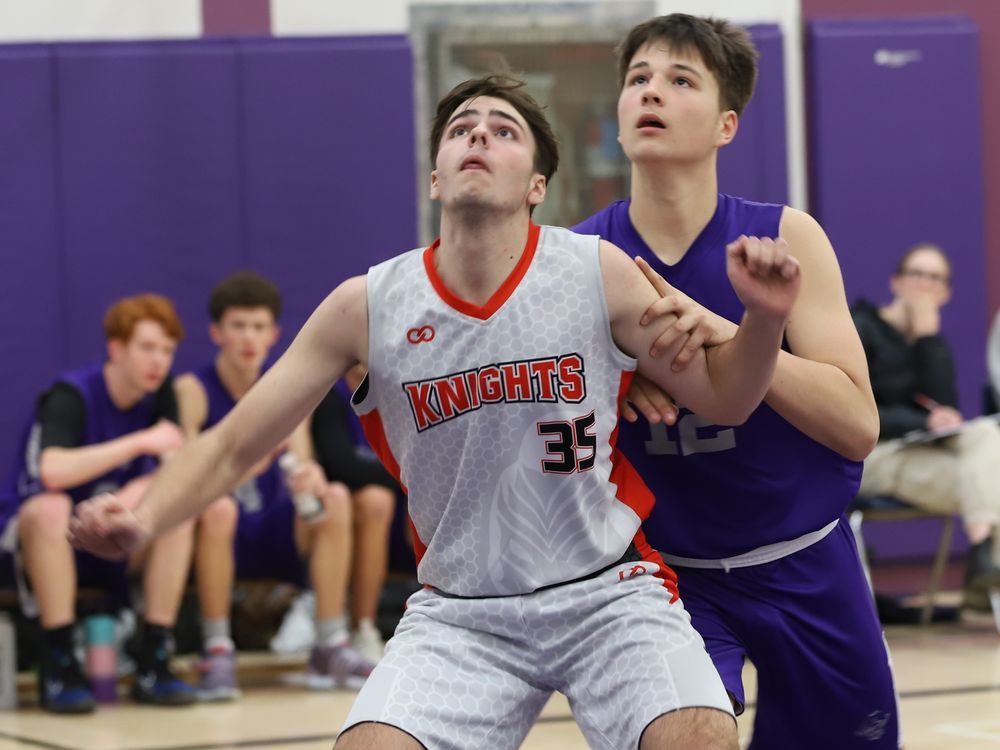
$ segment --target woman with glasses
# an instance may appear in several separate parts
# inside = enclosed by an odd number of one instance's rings
[[[941,333],[940,312],[951,296],[949,259],[939,246],[923,243],[907,250],[889,282],[893,300],[879,308],[862,299],[851,310],[865,350],[881,424],[880,441],[865,463],[861,495],[889,495],[929,511],[960,514],[971,545],[966,570],[966,606],[988,609],[987,590],[1000,584],[1000,536],[995,531],[1000,518],[1000,483],[995,481],[995,467],[1000,458],[1000,427],[991,417],[966,420],[958,410],[954,360],[949,346]]]

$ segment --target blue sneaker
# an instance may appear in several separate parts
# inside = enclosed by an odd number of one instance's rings
[[[89,685],[74,655],[60,649],[53,649],[43,657],[39,665],[38,676],[39,703],[44,710],[59,714],[81,714],[90,713],[95,710],[95,700]]]
[[[189,705],[195,702],[197,698],[195,690],[192,686],[172,673],[166,660],[158,661],[150,668],[137,670],[132,688],[132,696],[135,701],[141,703],[162,706],[178,706]]]

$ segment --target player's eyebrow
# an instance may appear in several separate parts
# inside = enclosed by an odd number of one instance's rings
[[[499,117],[512,123],[518,127],[518,129],[523,131],[523,128],[518,120],[510,114],[503,110],[497,109],[491,109],[487,115],[492,116]],[[467,115],[472,115],[477,116],[481,114],[479,110],[473,109],[465,109],[455,114],[448,122],[446,127],[448,127],[457,120]]]
[[[697,69],[689,65],[682,63],[672,63],[670,66],[672,69],[688,73],[698,78],[702,78],[702,73]],[[645,61],[637,61],[628,67],[627,73],[639,68],[649,68],[651,67],[649,63]]]

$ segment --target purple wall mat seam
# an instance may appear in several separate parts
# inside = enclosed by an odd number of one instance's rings
[[[57,215],[53,217],[56,241],[56,254],[58,273],[57,286],[59,299],[66,300],[68,292],[68,273],[66,261],[65,198],[65,186],[62,177],[63,172],[62,125],[59,90],[59,69],[55,45],[47,45],[52,84],[51,88],[53,127],[53,178],[55,189],[55,207]],[[69,366],[69,356],[68,337],[70,309],[68,305],[62,305],[60,333],[58,342],[60,367],[64,369]]]
[[[237,160],[238,177],[240,188],[238,201],[241,262],[244,269],[249,266],[251,254],[250,243],[249,208],[249,160],[246,124],[242,115],[245,110],[247,80],[246,79],[244,50],[242,44],[234,41],[232,45],[235,59],[235,89],[234,104],[236,110],[234,114],[237,130],[236,136],[239,145]]]

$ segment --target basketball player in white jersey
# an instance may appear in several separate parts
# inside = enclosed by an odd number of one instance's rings
[[[287,351],[220,424],[195,440],[166,468],[134,513],[111,496],[96,497],[81,509],[71,531],[77,545],[107,556],[123,555],[228,491],[254,462],[306,417],[338,378],[357,362],[371,371],[353,398],[371,443],[407,490],[423,589],[412,597],[387,651],[357,699],[337,744],[338,749],[518,748],[553,690],[565,693],[588,743],[595,748],[737,749],[731,703],[678,597],[674,576],[638,530],[653,497],[614,448],[619,400],[636,368],[714,423],[738,423],[759,403],[770,382],[785,323],[799,287],[798,264],[782,253],[747,255],[735,242],[729,251],[729,275],[748,312],[734,340],[698,354],[684,371],[672,372],[673,348],[654,360],[649,349],[667,325],[642,327],[639,318],[658,296],[632,260],[605,241],[531,223],[531,210],[541,202],[559,160],[554,138],[541,110],[515,80],[492,77],[460,84],[439,103],[432,136],[431,196],[443,205],[439,240],[429,247],[412,250],[343,283],[321,304]]]

